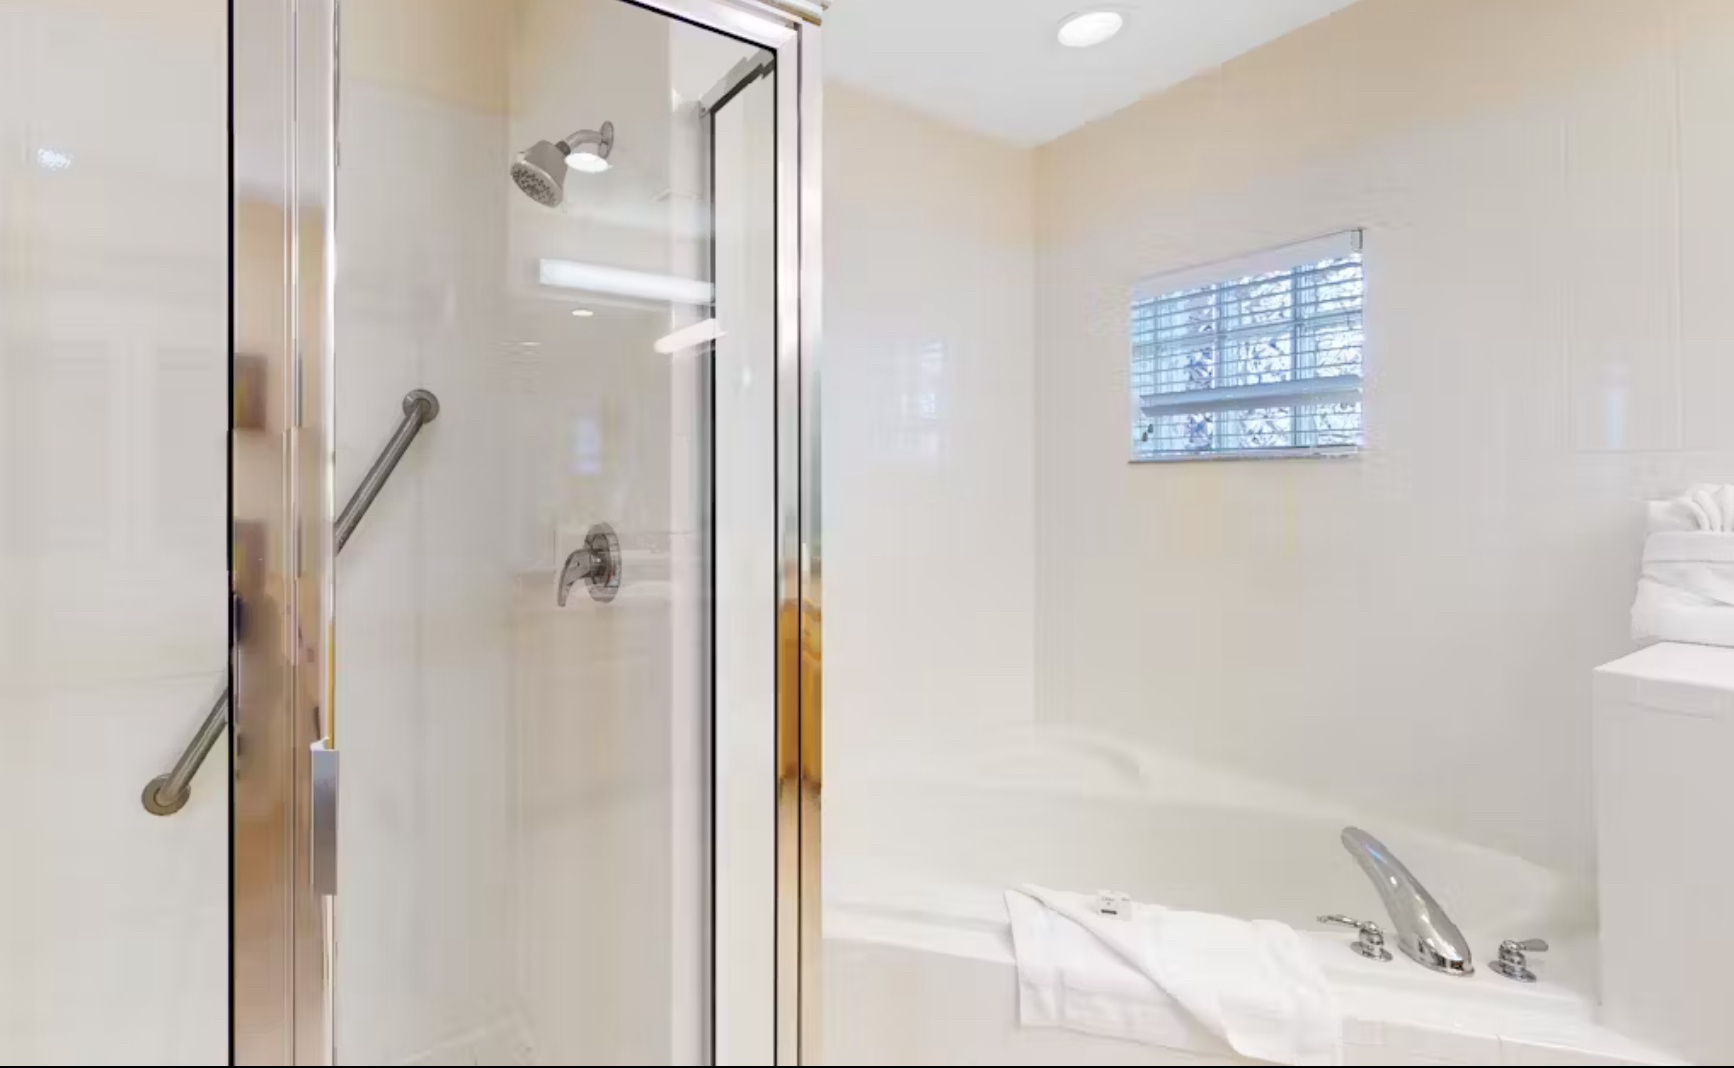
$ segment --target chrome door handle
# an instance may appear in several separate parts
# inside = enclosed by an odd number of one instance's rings
[[[311,872],[313,892],[317,895],[330,896],[337,894],[337,851],[339,784],[339,753],[322,739],[310,746],[311,774]]]

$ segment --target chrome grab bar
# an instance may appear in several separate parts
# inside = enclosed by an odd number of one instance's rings
[[[438,417],[440,409],[437,397],[427,390],[417,389],[404,396],[403,419],[346,504],[334,525],[334,551],[341,551],[424,426]],[[230,692],[227,685],[170,771],[149,781],[142,794],[143,807],[153,815],[166,816],[178,812],[190,798],[190,784],[227,727],[230,713]]]
[[[336,521],[334,532],[334,552],[340,552],[381,491],[423,426],[437,418],[440,408],[435,394],[418,388],[406,395],[402,405],[404,416],[397,429],[380,454],[364,476]]]

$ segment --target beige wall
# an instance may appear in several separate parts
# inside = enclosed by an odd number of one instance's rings
[[[822,380],[827,817],[851,802],[850,779],[949,740],[966,746],[981,727],[1028,722],[1032,716],[1033,604],[1032,360],[1034,263],[1031,153],[923,117],[897,105],[832,82],[825,96],[825,348]],[[827,842],[827,862],[848,857],[847,842]]]
[[[1579,872],[1592,865],[1588,735],[1589,668],[1627,650],[1626,618],[1640,542],[1640,501],[1698,479],[1734,480],[1734,332],[1724,306],[1734,279],[1734,5],[1712,0],[1365,0],[1352,8],[1038,150],[1037,410],[1037,704],[1041,716],[1094,725],[1363,806],[1370,815],[1412,820]],[[1128,466],[1126,313],[1131,285],[1146,276],[1352,226],[1366,227],[1369,448],[1355,461]]]
[[[376,83],[453,105],[502,112],[507,107],[509,70],[508,44],[516,23],[521,19],[525,0],[491,0],[486,4],[469,0],[362,0],[343,9],[343,61],[349,69],[365,72]]]

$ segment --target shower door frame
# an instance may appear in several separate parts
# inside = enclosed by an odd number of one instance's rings
[[[777,577],[775,751],[775,829],[775,1064],[818,1063],[820,709],[819,686],[818,344],[820,328],[821,17],[830,0],[618,0],[749,42],[769,50],[776,59],[776,319],[775,456]],[[339,0],[271,0],[262,8],[280,21],[287,68],[276,115],[264,117],[284,130],[287,223],[283,246],[289,323],[298,324],[305,308],[317,312],[317,331],[291,326],[286,370],[284,572],[306,579],[293,585],[284,614],[291,633],[316,636],[289,653],[289,676],[311,692],[285,695],[292,708],[314,702],[327,711],[315,729],[328,749],[334,738],[329,698],[333,691],[334,520],[336,496],[332,435],[335,384],[336,180]],[[293,824],[280,890],[289,907],[272,930],[232,925],[231,960],[288,960],[288,981],[261,991],[242,990],[244,970],[231,966],[231,1063],[241,1064],[239,1029],[266,1028],[289,1039],[294,1064],[330,1064],[334,1053],[334,898],[317,893],[316,884],[333,881],[334,844],[316,833],[308,753],[260,754],[294,769],[287,804]],[[271,1019],[242,1020],[235,1007],[272,1001]],[[319,248],[303,241],[301,227],[309,219],[323,230]],[[249,832],[232,820],[234,850]],[[322,401],[303,405],[304,390]]]

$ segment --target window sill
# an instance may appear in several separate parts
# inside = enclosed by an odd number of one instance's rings
[[[1131,458],[1128,462],[1131,466],[1242,461],[1302,460],[1338,460],[1358,458],[1365,450],[1364,445],[1326,448],[1250,450],[1216,453],[1205,452]]]

